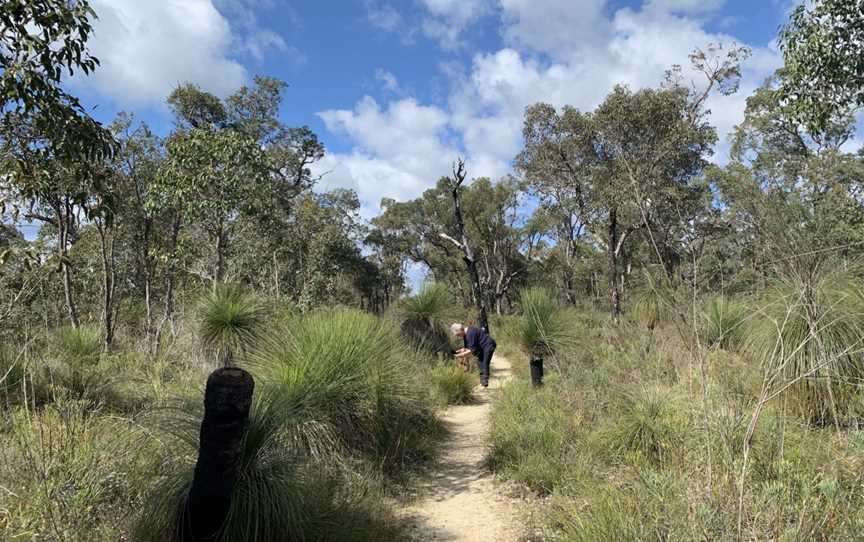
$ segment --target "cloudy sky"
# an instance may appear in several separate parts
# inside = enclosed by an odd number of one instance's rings
[[[785,20],[793,0],[328,0],[91,0],[99,16],[90,47],[103,64],[94,76],[69,82],[99,120],[108,121],[120,110],[132,111],[164,135],[172,126],[163,98],[178,84],[189,81],[223,97],[258,74],[277,76],[290,84],[282,114],[287,124],[312,126],[329,150],[319,169],[327,172],[320,188],[349,187],[358,191],[367,217],[376,213],[381,197],[414,198],[448,171],[455,157],[466,156],[470,175],[497,177],[506,174],[519,147],[523,107],[538,100],[590,110],[619,82],[638,88],[657,85],[672,64],[688,65],[687,56],[694,48],[714,43],[747,45],[754,53],[746,64],[740,93],[712,101],[713,121],[723,138],[741,118],[745,99],[781,62],[775,43],[778,28]],[[720,143],[715,159],[723,162],[727,145]]]

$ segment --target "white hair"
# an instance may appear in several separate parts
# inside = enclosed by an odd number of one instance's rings
[[[464,325],[460,323],[453,323],[450,327],[451,333],[455,335],[456,334],[460,332],[463,332],[465,329]]]

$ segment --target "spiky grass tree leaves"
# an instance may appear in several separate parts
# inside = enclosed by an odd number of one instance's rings
[[[435,283],[429,283],[423,285],[418,293],[403,300],[399,309],[402,320],[401,328],[403,333],[415,346],[424,351],[451,354],[452,348],[445,321],[449,308],[453,306],[454,300],[452,295],[446,285]]]
[[[548,289],[534,287],[523,290],[520,296],[520,305],[522,314],[518,331],[518,340],[523,351],[532,356],[542,357],[546,355],[550,355],[567,341],[567,335],[564,321],[554,294]]]
[[[345,446],[370,458],[387,469],[394,469],[402,464],[429,455],[433,441],[440,430],[428,400],[428,394],[420,388],[413,357],[396,330],[372,315],[349,309],[334,309],[314,312],[297,319],[269,338],[266,345],[253,357],[253,368],[265,379],[272,382],[289,401],[316,413],[315,421],[331,428]]]
[[[230,365],[236,357],[244,354],[261,339],[262,331],[266,314],[264,306],[255,296],[244,291],[240,286],[232,284],[219,284],[203,298],[198,309],[199,333],[205,351],[223,366]]]
[[[747,331],[748,319],[747,307],[741,302],[722,295],[711,297],[703,313],[703,322],[701,330],[703,344],[709,347],[716,347],[727,350],[735,350],[741,345]]]
[[[309,405],[298,402],[274,389],[257,390],[249,414],[249,422],[240,453],[240,467],[227,519],[219,539],[224,542],[251,540],[320,540],[319,535],[326,533],[329,522],[337,522],[334,501],[339,472],[327,465],[336,464],[337,457],[332,434],[316,421]],[[175,540],[178,512],[184,504],[191,487],[195,465],[190,459],[196,456],[202,413],[201,404],[194,402],[161,413],[155,424],[168,448],[169,462],[161,468],[160,479],[151,493],[139,518],[135,539],[147,542]],[[309,460],[317,458],[321,461],[310,465]]]

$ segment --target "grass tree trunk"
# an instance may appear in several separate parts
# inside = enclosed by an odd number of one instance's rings
[[[233,492],[240,474],[243,440],[247,429],[254,388],[254,380],[248,372],[239,368],[231,367],[216,369],[208,379],[205,394],[205,411],[200,433],[199,453],[189,494],[180,516],[178,540],[182,542],[200,542],[217,540],[230,510]]]

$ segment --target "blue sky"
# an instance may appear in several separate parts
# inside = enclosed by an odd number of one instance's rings
[[[318,170],[327,173],[320,188],[347,187],[358,190],[366,217],[376,214],[381,197],[414,198],[447,172],[456,155],[467,157],[470,175],[498,177],[507,173],[513,156],[518,152],[522,109],[537,100],[592,109],[617,82],[637,87],[657,85],[670,64],[687,64],[687,54],[697,46],[736,41],[753,49],[738,96],[712,100],[713,120],[723,137],[741,118],[746,97],[781,63],[773,41],[792,4],[785,0],[307,0],[91,0],[100,17],[91,49],[103,62],[95,76],[68,83],[100,120],[109,121],[118,110],[132,111],[164,135],[172,128],[163,100],[172,87],[188,80],[223,96],[258,74],[276,76],[289,83],[282,115],[288,124],[312,126],[329,151]],[[721,142],[715,159],[722,161],[727,148]]]

